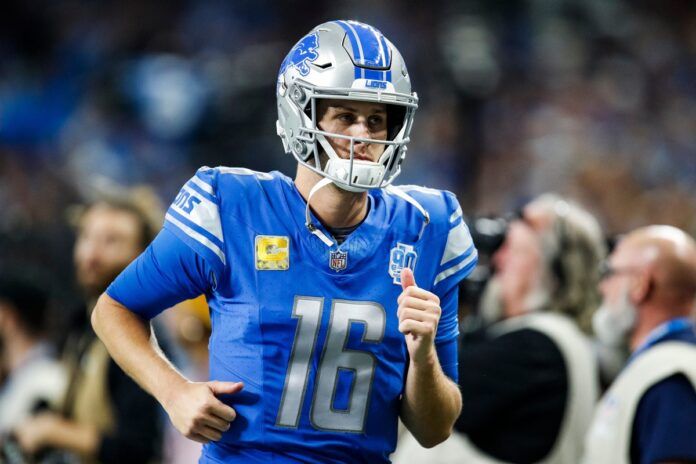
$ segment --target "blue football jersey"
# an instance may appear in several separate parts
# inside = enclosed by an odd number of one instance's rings
[[[147,319],[179,300],[205,292],[211,312],[210,377],[215,380],[245,382],[243,392],[222,399],[236,409],[238,416],[221,440],[205,445],[201,462],[360,462],[387,463],[396,443],[397,423],[408,364],[408,354],[403,333],[398,332],[397,299],[401,292],[400,271],[405,265],[413,269],[417,285],[439,295],[443,311],[436,338],[436,347],[445,374],[456,379],[457,307],[457,283],[475,267],[477,254],[454,194],[420,187],[393,187],[369,192],[369,214],[341,245],[328,246],[305,226],[305,202],[291,179],[277,172],[259,173],[243,168],[201,168],[182,188],[167,213],[164,228],[156,240],[107,290],[110,296]],[[315,217],[312,222],[330,236]]]

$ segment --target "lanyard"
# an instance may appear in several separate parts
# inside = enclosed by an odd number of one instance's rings
[[[635,351],[629,358],[629,362],[667,336],[680,332],[689,330],[693,332],[696,328],[693,321],[686,317],[674,319],[665,322],[651,331],[646,339]]]

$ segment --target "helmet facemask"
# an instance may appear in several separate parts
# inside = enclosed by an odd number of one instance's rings
[[[345,46],[346,34],[334,22],[320,26],[298,43],[289,56],[309,37],[313,37],[317,48],[311,49],[313,60],[298,65],[281,68],[277,90],[279,114],[277,126],[286,151],[294,156],[300,164],[328,179],[344,190],[359,192],[375,188],[382,188],[392,183],[401,170],[417,104],[417,96],[411,92],[405,68],[398,52],[391,45],[389,65],[393,67],[399,65],[401,69],[389,70],[389,76],[399,74],[396,83],[358,78],[359,72]],[[318,125],[317,102],[322,99],[379,103],[386,105],[387,133],[386,140],[356,137],[322,130]],[[355,158],[355,146],[358,142],[384,146],[384,150],[375,162]],[[349,158],[341,158],[331,144],[328,138],[349,140]]]
[[[373,188],[382,188],[389,184],[400,173],[400,166],[406,152],[406,145],[409,140],[406,136],[406,108],[388,104],[385,116],[387,125],[387,134],[385,139],[369,138],[346,135],[322,129],[318,121],[319,115],[317,109],[319,97],[311,98],[304,113],[305,126],[301,128],[298,138],[305,142],[308,148],[305,161],[301,163],[319,174],[329,178],[338,186],[349,191],[363,191]],[[356,146],[359,142],[373,146],[382,146],[382,151],[375,162],[356,158]],[[341,139],[349,142],[347,147],[348,157],[339,155],[329,139]],[[344,100],[331,98],[338,101]]]

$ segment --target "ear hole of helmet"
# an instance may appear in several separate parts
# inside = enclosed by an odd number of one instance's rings
[[[290,97],[296,105],[301,108],[306,107],[307,103],[309,99],[307,94],[305,90],[303,90],[300,86],[295,84],[291,86],[289,90],[290,94]]]
[[[406,111],[406,107],[398,105],[388,104],[386,110],[387,108],[387,130],[388,128],[387,136],[388,140],[393,141],[403,126],[405,121]]]

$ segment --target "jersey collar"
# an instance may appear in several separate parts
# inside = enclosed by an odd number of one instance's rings
[[[290,177],[284,176],[282,184],[283,196],[289,213],[295,226],[295,238],[304,244],[310,250],[312,257],[317,263],[320,269],[325,269],[327,273],[337,274],[328,267],[329,252],[342,251],[348,252],[348,265],[346,270],[340,272],[341,276],[352,273],[360,262],[374,255],[384,235],[388,229],[386,210],[383,203],[372,191],[368,191],[369,210],[365,219],[340,245],[335,242],[330,248],[309,231],[305,225],[306,202]],[[332,236],[326,228],[310,210],[311,221],[328,236]]]

